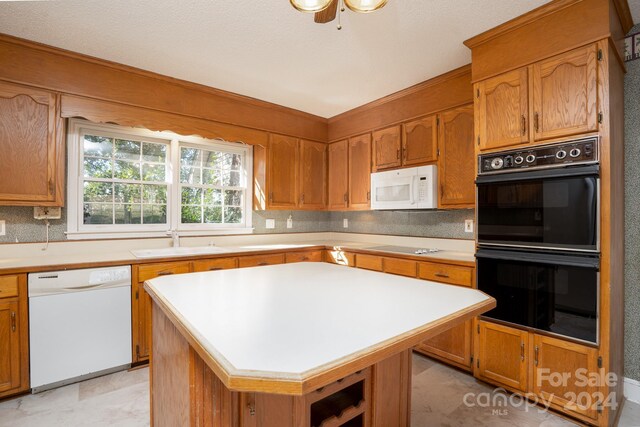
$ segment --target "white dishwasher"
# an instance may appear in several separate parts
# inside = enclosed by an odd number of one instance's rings
[[[31,388],[34,393],[129,367],[132,360],[131,345],[131,266],[119,266],[105,268],[70,270],[29,274],[29,302],[30,366]]]

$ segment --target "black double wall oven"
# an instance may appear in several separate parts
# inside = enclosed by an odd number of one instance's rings
[[[598,138],[594,137],[520,150],[479,155],[477,186],[477,277],[479,289],[496,298],[498,307],[486,313],[483,317],[593,344],[598,344],[599,282],[600,255],[599,240],[600,204]]]

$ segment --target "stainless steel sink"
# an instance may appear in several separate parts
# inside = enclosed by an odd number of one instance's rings
[[[150,258],[173,257],[215,254],[224,253],[228,253],[229,249],[212,246],[204,246],[202,247],[177,247],[154,249],[132,250],[131,253],[137,258]]]

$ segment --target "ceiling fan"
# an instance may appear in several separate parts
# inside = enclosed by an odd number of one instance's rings
[[[344,12],[345,6],[354,12],[363,13],[368,13],[379,9],[386,5],[388,0],[289,0],[294,8],[302,12],[310,13],[314,13],[314,21],[317,23],[328,23],[334,20],[338,12],[338,8],[340,5],[340,12]],[[337,29],[343,28],[339,23]]]

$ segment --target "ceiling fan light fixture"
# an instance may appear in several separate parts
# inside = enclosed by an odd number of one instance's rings
[[[309,13],[314,13],[322,11],[326,9],[332,2],[332,0],[290,0],[291,5],[297,10],[302,12]]]
[[[344,0],[344,4],[351,10],[355,12],[362,13],[367,13],[375,11],[385,6],[388,0]]]

